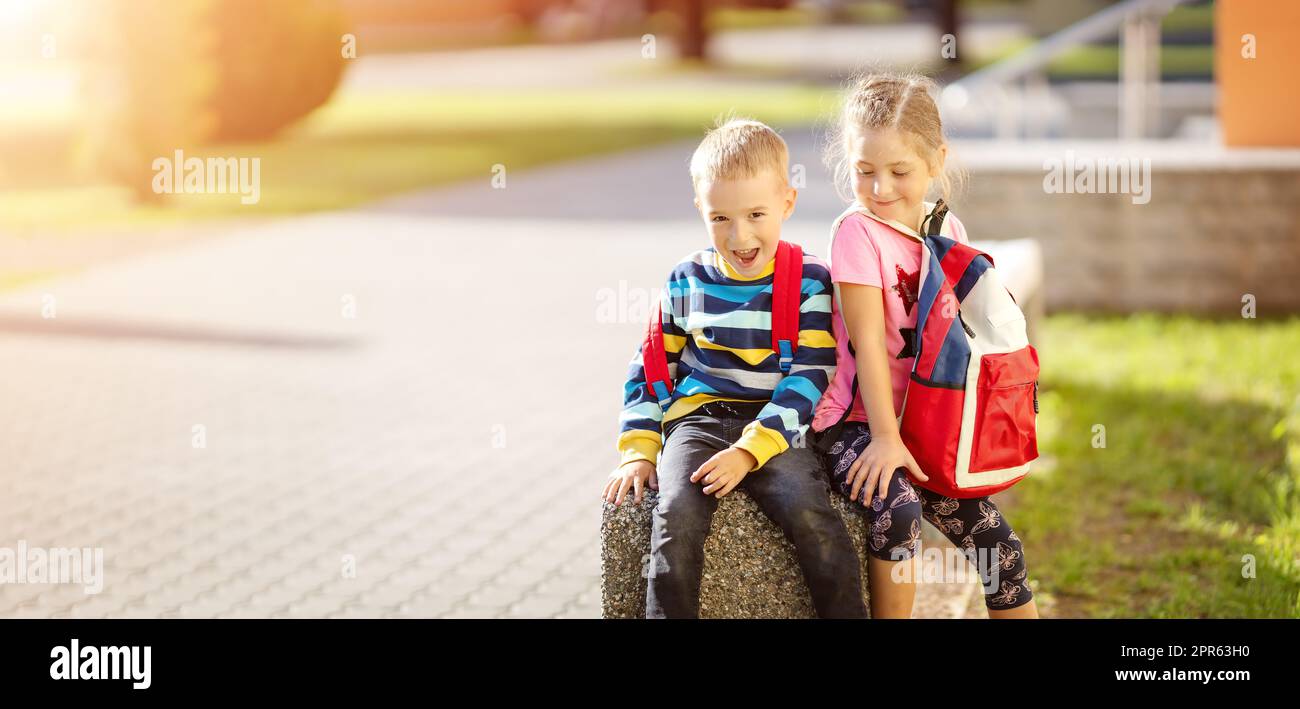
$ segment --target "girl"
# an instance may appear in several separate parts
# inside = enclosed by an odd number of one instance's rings
[[[996,572],[996,588],[985,587],[990,618],[1037,617],[1020,540],[990,498],[958,499],[944,497],[909,482],[904,469],[921,481],[927,479],[901,440],[897,423],[913,361],[921,253],[920,240],[927,216],[942,211],[923,199],[936,179],[946,202],[952,185],[943,167],[948,154],[937,107],[930,92],[935,86],[926,77],[874,74],[855,79],[827,145],[826,157],[841,195],[860,211],[843,220],[830,249],[832,279],[836,291],[833,320],[838,353],[836,374],[818,406],[811,424],[833,482],[842,493],[868,507],[871,616],[910,618],[915,592],[916,568],[900,582],[893,573],[898,564],[914,564],[922,516],[958,546],[989,562],[979,570],[983,579]],[[942,221],[941,234],[967,244],[964,227],[951,213]]]

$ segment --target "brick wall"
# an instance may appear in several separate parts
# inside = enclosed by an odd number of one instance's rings
[[[1243,294],[1254,294],[1259,316],[1300,311],[1300,151],[1239,151],[1171,145],[1139,151],[1152,156],[1149,203],[1135,205],[1130,194],[1048,194],[1044,188],[1043,156],[1062,153],[1060,147],[1009,148],[990,145],[966,150],[970,183],[953,204],[974,239],[1035,237],[1042,244],[1047,308],[1116,311],[1148,310],[1227,314],[1241,312]]]

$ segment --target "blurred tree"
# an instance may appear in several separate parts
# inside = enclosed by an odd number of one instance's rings
[[[955,38],[959,38],[959,0],[935,0],[936,20],[940,36],[951,35]],[[945,65],[943,71],[945,75],[955,75],[961,72],[962,64],[962,53],[959,48],[955,53],[945,57]]]
[[[338,0],[170,0],[166,2],[107,0],[92,7],[98,11],[95,55],[82,82],[90,110],[86,149],[90,163],[98,173],[129,186],[140,199],[158,200],[151,187],[152,161],[181,149],[189,153],[209,142],[266,139],[326,102],[336,87],[343,71],[342,36],[347,28]]]
[[[681,33],[679,39],[679,49],[681,57],[685,59],[706,60],[708,36],[705,7],[707,0],[678,0],[677,9],[681,17]]]
[[[706,61],[708,57],[708,42],[711,34],[708,21],[708,13],[710,9],[722,7],[777,10],[789,8],[794,4],[792,0],[644,0],[647,11],[654,12],[661,8],[667,9],[677,17],[679,55],[684,59]]]
[[[341,40],[347,28],[339,0],[221,0],[209,13],[215,32],[215,53],[208,58],[217,64],[217,82],[206,103],[216,112],[216,140],[266,139],[326,102],[340,81],[344,64]]]

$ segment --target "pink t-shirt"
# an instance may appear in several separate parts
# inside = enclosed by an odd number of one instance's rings
[[[891,226],[863,214],[855,213],[845,218],[836,234],[830,253],[832,278],[837,290],[840,283],[868,285],[883,289],[886,350],[890,360],[893,401],[896,416],[901,413],[905,391],[915,357],[911,349],[911,332],[916,328],[921,256],[921,243]],[[856,361],[847,348],[850,340],[840,308],[838,292],[832,306],[832,319],[837,348],[837,369],[834,377],[815,409],[812,428],[820,432],[839,421],[852,398],[855,407],[848,420],[866,421],[867,417],[861,397],[852,397],[852,386],[856,371]],[[964,227],[956,217],[949,212],[941,228],[941,234],[962,243],[969,243]]]

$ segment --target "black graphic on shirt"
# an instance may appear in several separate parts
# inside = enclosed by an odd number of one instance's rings
[[[895,264],[897,282],[892,288],[903,302],[905,313],[911,315],[913,307],[917,301],[919,288],[919,269],[915,272],[909,272],[903,269],[901,265]],[[915,328],[898,328],[904,343],[903,347],[897,355],[895,359],[905,359],[915,356]]]
[[[905,359],[911,357],[915,357],[916,353],[914,345],[915,335],[915,328],[898,328],[904,343],[903,347],[898,354],[896,359]]]

